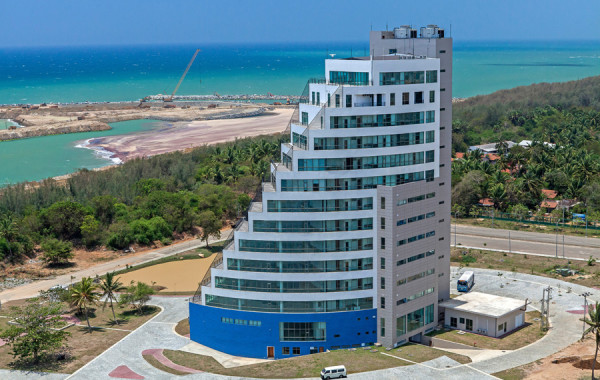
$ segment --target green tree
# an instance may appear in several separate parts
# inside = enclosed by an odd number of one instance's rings
[[[74,284],[70,291],[71,295],[71,304],[84,311],[89,331],[91,332],[92,328],[89,321],[88,307],[94,305],[98,302],[100,294],[99,293],[99,288],[90,277],[83,277],[80,282]]]
[[[131,283],[119,297],[119,302],[121,305],[130,304],[133,308],[137,310],[139,314],[143,314],[143,310],[145,306],[150,299],[150,296],[155,293],[154,289],[149,285],[145,283],[141,282],[134,283],[133,280]]]
[[[49,207],[41,212],[41,217],[45,227],[57,237],[67,240],[81,236],[80,235],[80,228],[86,215],[89,214],[89,210],[77,202],[67,201],[61,201],[53,204]]]
[[[11,257],[13,256],[13,252],[11,244],[18,235],[18,230],[16,222],[13,218],[12,214],[5,214],[0,216],[0,239],[5,239],[8,244],[7,245],[8,250]]]
[[[115,278],[114,272],[108,272],[100,285],[100,288],[102,292],[102,297],[106,297],[102,308],[106,307],[107,304],[110,300],[110,306],[112,310],[114,322],[119,325],[114,309],[113,300],[116,302],[118,299],[116,293],[117,293],[125,289],[123,285],[119,280],[119,278]]]
[[[461,181],[454,186],[452,190],[452,204],[456,204],[462,206],[468,213],[472,206],[478,203],[480,196],[480,187],[485,179],[484,175],[478,171],[473,171],[466,174]]]
[[[82,242],[89,248],[98,245],[102,241],[103,231],[102,227],[98,221],[91,215],[86,215],[84,219],[80,228],[81,230]]]
[[[11,325],[0,334],[0,338],[6,341],[12,350],[13,359],[17,357],[21,360],[25,360],[32,359],[34,363],[38,362],[42,356],[50,351],[55,350],[61,347],[66,338],[71,334],[66,331],[58,329],[65,325],[62,318],[63,310],[62,305],[58,302],[41,302],[41,299],[27,299],[27,304],[23,306],[12,306],[10,312],[10,317],[17,323]]]
[[[41,247],[43,251],[42,258],[47,264],[54,265],[66,263],[75,256],[72,251],[72,243],[67,241],[63,241],[53,238],[49,238],[42,243]]]
[[[114,249],[124,249],[128,247],[130,243],[134,240],[133,234],[131,228],[128,223],[122,222],[118,222],[113,224],[109,228],[109,236],[107,240],[107,246],[108,246]]]
[[[518,204],[511,207],[510,213],[516,218],[522,220],[528,217],[529,215],[529,209],[525,206],[521,204]]]
[[[94,211],[95,217],[98,221],[104,225],[110,225],[112,222],[116,214],[116,210],[115,205],[117,203],[117,199],[113,196],[107,195],[98,196],[91,199],[91,204]]]
[[[206,241],[206,246],[209,247],[208,241],[210,237],[220,238],[220,231],[222,227],[222,221],[216,217],[212,211],[208,210],[199,214],[198,220],[198,224],[202,229],[201,237],[201,241]]]
[[[600,342],[600,305],[597,301],[594,307],[588,308],[589,319],[585,317],[582,320],[589,326],[584,332],[583,336],[594,334],[595,342],[595,353],[594,360],[592,366],[592,379],[594,379],[595,364],[597,359]]]

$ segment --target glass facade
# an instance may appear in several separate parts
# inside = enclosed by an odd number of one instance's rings
[[[403,225],[422,220],[433,217],[435,217],[435,212],[428,212],[430,213],[422,214],[416,216],[403,219],[397,221],[397,226],[399,226]]]
[[[402,184],[424,180],[433,180],[434,170],[424,171],[386,176],[371,177],[353,178],[321,179],[299,180],[281,180],[281,191],[288,192],[300,191],[304,192],[313,191],[328,191],[349,190],[368,189],[375,188],[379,185],[388,186],[394,186]]]
[[[407,244],[417,241],[434,236],[435,236],[435,231],[431,231],[426,233],[413,236],[407,239],[402,239],[397,242],[397,246],[401,246]]]
[[[396,264],[398,266],[413,262],[430,256],[435,255],[435,250],[431,250],[426,252],[411,256],[406,259],[398,260]]]
[[[358,157],[332,158],[312,159],[298,159],[298,171],[324,171],[347,170],[370,169],[395,167],[416,165],[425,163],[425,152],[412,152],[408,153],[382,156]],[[433,158],[433,151],[428,152],[430,158]],[[427,161],[432,162],[433,160]]]
[[[210,306],[236,310],[269,312],[280,313],[304,313],[327,312],[353,311],[369,309],[373,309],[373,298],[371,297],[352,299],[321,301],[275,301],[237,298],[226,297],[207,294],[205,300],[205,305]]]
[[[364,278],[345,280],[311,281],[271,281],[248,279],[244,279],[221,277],[217,276],[215,279],[215,288],[228,289],[243,291],[281,293],[317,293],[340,292],[363,290],[373,289],[373,278]]]
[[[329,82],[335,84],[363,85],[369,85],[369,72],[356,72],[334,71],[329,71]]]
[[[397,281],[397,285],[399,286],[426,277],[435,273],[435,269],[434,268],[416,274]]]
[[[406,113],[371,115],[353,116],[330,116],[330,129],[362,128],[397,126],[419,124],[425,123],[424,112],[408,112]]]
[[[435,111],[426,111],[426,123],[431,123],[435,122]]]
[[[380,85],[394,85],[417,84],[421,84],[425,83],[425,71],[414,71],[410,72],[380,72]]]
[[[426,71],[426,82],[429,83],[437,83],[437,74],[438,74],[437,70],[430,70]]]
[[[280,341],[326,341],[326,322],[279,322],[279,335]]]
[[[397,336],[400,336],[418,329],[424,326],[434,322],[434,303],[424,308],[419,309],[400,317],[396,319],[397,325],[396,330]]]
[[[373,200],[370,196],[366,198],[336,199],[326,200],[267,200],[267,212],[329,212],[348,211],[369,210],[373,209]]]
[[[429,294],[433,293],[435,289],[436,288],[432,287],[414,294],[410,296],[405,298],[400,299],[395,303],[398,305],[404,304],[411,301],[422,297]]]
[[[368,136],[347,137],[333,138],[314,138],[314,150],[330,150],[353,149],[360,149],[377,148],[402,146],[417,145],[425,143],[425,134],[434,136],[435,131],[428,131],[424,132],[416,132],[390,135]]]
[[[406,334],[406,316],[402,316],[396,319],[396,336],[400,336]]]
[[[372,238],[365,238],[361,239],[334,240],[316,241],[278,241],[256,240],[249,240],[239,239],[239,251],[261,252],[284,253],[308,253],[331,252],[360,251],[358,250],[371,250],[373,246]]]
[[[424,194],[417,196],[398,200],[397,205],[400,206],[405,204],[410,203],[421,201],[427,199],[434,198],[435,196],[435,191],[431,193]]]
[[[255,220],[253,223],[253,231],[258,232],[282,232],[293,233],[316,232],[330,232],[349,231],[372,230],[373,226],[373,222],[372,218],[363,218],[361,219],[324,220],[292,221],[281,221]]]
[[[292,170],[292,158],[286,154],[282,154],[282,162],[284,166],[290,170]]]
[[[303,135],[294,132],[292,135],[292,139],[293,145],[303,149],[307,149],[308,144],[307,143],[307,137]]]
[[[373,269],[373,260],[370,256],[366,258],[342,260],[312,261],[274,261],[252,260],[227,258],[227,269],[230,270],[256,272],[281,273],[307,273],[357,271],[364,270],[369,270]]]

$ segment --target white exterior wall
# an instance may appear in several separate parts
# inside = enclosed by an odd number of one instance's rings
[[[223,267],[211,271],[211,284],[202,288],[203,300],[209,295],[237,298],[282,301],[318,301],[352,299],[369,297],[373,299],[373,308],[377,308],[381,296],[387,296],[386,310],[378,310],[378,321],[381,315],[387,318],[387,334],[377,339],[389,347],[399,340],[395,335],[395,316],[405,314],[428,305],[435,304],[435,322],[411,333],[420,333],[437,323],[438,274],[414,281],[397,289],[395,283],[399,274],[394,268],[396,259],[436,248],[437,237],[413,243],[401,249],[396,248],[396,241],[411,234],[424,233],[429,225],[437,225],[437,218],[396,229],[396,222],[402,209],[389,206],[383,211],[380,207],[380,198],[384,193],[390,204],[395,204],[398,197],[410,197],[438,186],[440,171],[440,93],[439,74],[437,83],[379,86],[379,72],[439,71],[440,59],[396,59],[392,60],[326,60],[326,79],[332,71],[369,72],[369,80],[375,85],[361,86],[315,83],[309,85],[308,104],[300,104],[298,118],[291,126],[291,132],[307,136],[307,150],[284,143],[281,150],[292,158],[292,171],[280,165],[273,171],[275,191],[263,191],[262,212],[248,212],[248,230],[236,231],[232,248],[223,252]],[[271,281],[318,281],[372,278],[373,288],[363,290],[310,293],[286,293],[230,290],[215,287],[217,277]],[[281,180],[302,180],[360,178],[393,175],[433,170],[434,180],[430,182],[421,181],[402,185],[359,190],[315,191],[281,191]],[[305,273],[255,272],[227,269],[229,258],[271,261],[322,261],[372,258],[373,269],[333,272]],[[435,151],[434,162],[396,167],[348,170],[312,171],[298,171],[298,159],[371,157],[430,151]],[[315,241],[372,238],[373,250],[315,253],[277,253],[240,251],[239,239],[281,241]],[[435,142],[394,147],[324,150],[314,150],[314,138],[323,138],[391,135],[434,130]],[[372,230],[325,232],[254,232],[254,221],[299,221],[356,219],[373,218]],[[322,212],[268,212],[268,200],[315,200],[365,198],[373,198],[373,208],[369,210]],[[435,122],[396,126],[331,129],[330,117],[390,114],[435,111]],[[406,277],[428,269],[439,259],[436,257],[402,266],[402,275]],[[375,102],[378,93],[383,95],[384,106],[345,107],[346,95],[352,95],[353,103],[364,103],[372,95]],[[431,287],[437,287],[435,292],[397,307],[395,300]],[[389,233],[386,253],[379,250],[379,243],[382,233],[379,223],[383,215],[387,215],[385,233]],[[424,104],[414,104],[414,94],[417,90],[423,92]],[[384,254],[389,256],[386,270],[379,269],[379,260]],[[311,104],[313,92],[320,92],[320,105]],[[402,92],[410,92],[410,104],[402,105]],[[301,124],[303,111],[308,113],[308,127]],[[381,291],[379,281],[382,276],[386,276],[386,289]],[[335,107],[334,93],[340,95],[341,107]],[[390,93],[396,93],[395,106],[390,105]],[[434,102],[429,102],[429,93],[432,89],[436,94]],[[331,94],[331,102],[327,105],[327,94]],[[437,203],[437,199],[430,199],[429,203]],[[421,210],[423,203],[414,206]]]

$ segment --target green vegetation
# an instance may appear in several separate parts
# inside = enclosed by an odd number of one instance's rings
[[[104,309],[109,301],[113,315],[113,319],[116,324],[120,323],[119,322],[116,317],[114,309],[113,301],[118,301],[117,293],[125,289],[123,285],[119,280],[119,278],[115,278],[115,272],[108,272],[105,276],[100,285],[100,288],[102,291],[101,297],[106,297],[102,308]]]
[[[443,329],[439,331],[434,331],[428,334],[430,336],[483,349],[504,350],[512,350],[520,348],[530,344],[542,338],[546,334],[541,329],[540,312],[536,311],[532,311],[525,314],[525,325],[517,330],[500,338],[495,338],[467,332],[458,335],[457,330],[449,329]]]
[[[16,324],[11,325],[0,334],[0,338],[6,341],[11,348],[13,357],[17,359],[20,364],[25,365],[30,361],[34,364],[38,364],[40,360],[45,359],[52,353],[61,348],[64,342],[70,334],[61,329],[65,324],[60,315],[64,312],[63,305],[59,302],[47,300],[41,303],[39,299],[27,300],[26,306],[15,306],[11,307],[10,316]]]
[[[241,139],[231,143],[196,148],[189,152],[176,152],[143,159],[136,159],[105,171],[82,170],[63,183],[47,180],[34,187],[21,184],[2,189],[0,196],[0,261],[19,262],[26,256],[33,257],[35,244],[41,244],[48,262],[52,264],[66,262],[70,257],[68,246],[93,248],[104,245],[113,249],[127,249],[131,244],[150,245],[155,243],[168,244],[186,234],[197,234],[200,226],[202,240],[219,236],[223,223],[239,217],[247,208],[261,181],[268,173],[270,160],[278,160],[281,136],[265,136],[257,138]]]
[[[150,300],[150,296],[155,293],[154,289],[149,285],[142,282],[138,282],[129,286],[128,286],[120,296],[119,301],[120,305],[130,304],[133,308],[137,310],[140,315],[143,314],[146,303]]]
[[[524,139],[559,143],[573,139],[599,153],[597,137],[590,131],[595,131],[600,121],[600,76],[596,76],[574,81],[559,83],[544,83],[498,91],[491,94],[472,97],[453,105],[453,147],[456,151],[465,152],[468,146],[508,140],[519,142]],[[594,137],[589,141],[585,141],[585,137]],[[582,129],[577,131],[577,126]]]
[[[410,365],[414,362],[422,362],[434,359],[441,356],[447,356],[461,363],[466,363],[470,362],[469,358],[464,356],[447,352],[416,344],[408,344],[389,351],[382,348],[367,347],[367,349],[358,348],[353,351],[345,349],[284,359],[263,363],[231,368],[225,368],[211,357],[173,350],[164,350],[163,354],[174,363],[190,368],[212,373],[230,376],[236,376],[258,378],[290,378],[313,377],[318,376],[322,368],[335,365],[345,365],[348,373],[353,374],[387,368]],[[154,365],[154,361],[145,356],[149,363]],[[155,366],[159,369],[165,370],[159,366]]]
[[[468,152],[463,159],[455,160],[452,165],[453,200],[453,211],[464,216],[468,214],[480,198],[490,198],[496,210],[512,212],[517,218],[528,216],[530,211],[540,215],[546,211],[538,207],[543,198],[541,189],[551,189],[557,192],[559,198],[579,199],[583,204],[574,207],[573,212],[591,214],[592,220],[600,220],[600,111],[600,77],[592,77],[572,82],[534,85],[496,92],[490,95],[474,97],[456,104],[453,109],[453,149],[457,152],[466,152],[469,146],[484,143],[497,143],[500,159],[495,163],[487,162],[480,151]],[[504,141],[511,140],[518,142],[523,139],[535,141],[529,148],[518,146],[509,149]],[[542,142],[556,144],[555,148]]]
[[[589,327],[584,331],[583,336],[593,334],[595,339],[595,352],[594,359],[592,363],[592,379],[595,379],[594,375],[596,362],[597,361],[598,351],[600,347],[600,305],[597,301],[594,307],[589,307],[588,313],[589,319],[584,316],[583,320]]]
[[[70,290],[71,300],[71,304],[79,309],[84,311],[84,313],[88,327],[91,333],[92,328],[89,321],[88,307],[91,306],[96,305],[99,300],[100,296],[98,291],[99,287],[93,283],[92,279],[88,277],[83,277],[80,282],[74,284]]]

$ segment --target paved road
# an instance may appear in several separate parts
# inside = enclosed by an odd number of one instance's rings
[[[571,258],[587,259],[592,256],[600,260],[600,239],[565,235],[563,245],[563,235],[518,231],[453,224],[451,228],[451,244],[467,247],[521,253],[545,255],[563,257],[564,250],[564,257]]]
[[[46,290],[55,285],[64,285],[78,281],[83,277],[90,277],[101,276],[108,272],[124,269],[127,265],[131,266],[141,264],[161,258],[170,256],[200,247],[206,244],[198,239],[191,240],[146,252],[140,255],[123,257],[115,260],[99,264],[86,269],[76,271],[50,279],[37,281],[0,292],[0,302],[6,302],[12,300],[34,297],[38,295],[40,290]],[[210,243],[223,240],[223,238],[209,240]],[[227,237],[229,233],[227,230],[222,236]]]

